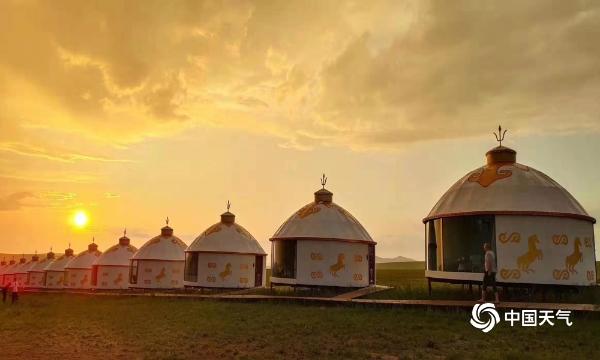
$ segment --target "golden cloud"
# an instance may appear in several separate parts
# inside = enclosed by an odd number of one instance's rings
[[[221,3],[194,1],[107,1],[92,3],[77,1],[5,1],[0,3],[0,90],[3,122],[13,123],[12,130],[1,138],[1,149],[29,156],[46,156],[54,160],[109,160],[100,155],[84,155],[74,149],[64,149],[64,155],[45,155],[52,150],[40,151],[23,131],[23,123],[79,134],[96,142],[117,146],[156,136],[167,136],[192,126],[226,126],[280,137],[284,146],[308,148],[322,144],[361,147],[386,146],[431,139],[459,137],[489,133],[490,127],[500,122],[521,131],[599,131],[600,91],[600,4],[594,2],[538,1],[489,4],[484,2],[380,2],[372,4],[306,1]]]

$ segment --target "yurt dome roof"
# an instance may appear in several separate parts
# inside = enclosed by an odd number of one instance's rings
[[[193,241],[191,245],[187,248],[186,252],[205,252],[232,253],[266,255],[266,253],[255,238],[243,227],[235,222],[235,215],[229,211],[229,202],[228,205],[228,211],[221,215],[221,221],[211,226]]]
[[[34,266],[29,269],[29,271],[38,272],[43,272],[47,265],[55,259],[55,255],[53,252],[49,252],[44,259],[38,261]]]
[[[69,261],[65,266],[65,269],[91,269],[94,263],[103,252],[98,251],[98,246],[94,242],[88,245],[88,249],[80,253]]]
[[[326,177],[323,175],[322,184],[323,187],[314,193],[315,200],[294,213],[291,217],[282,224],[270,240],[287,239],[303,240],[310,239],[328,240],[339,241],[353,241],[375,243],[362,224],[347,211],[332,201],[333,193],[325,189]]]
[[[9,264],[4,267],[0,269],[0,273],[1,275],[8,274],[10,273],[10,269],[15,265],[11,265]]]
[[[507,215],[530,215],[553,216],[576,218],[596,222],[572,195],[558,183],[542,172],[516,162],[516,151],[503,146],[497,146],[486,153],[487,164],[468,173],[451,187],[440,199],[423,222],[433,219],[454,216],[492,214]]]
[[[19,269],[18,273],[26,273],[30,271],[36,266],[39,264],[39,255],[38,257],[37,254],[33,256],[31,260],[24,265]]]
[[[167,225],[161,229],[161,234],[147,241],[133,256],[130,260],[153,260],[176,261],[185,261],[185,252],[187,245],[180,239],[173,235],[173,229],[168,226],[168,217],[167,219]]]
[[[108,249],[101,255],[97,259],[94,265],[109,266],[129,266],[130,260],[134,254],[138,249],[130,244],[130,239],[126,235],[126,231],[124,231],[124,235],[119,239],[119,243],[113,246]]]
[[[5,261],[3,261],[3,263],[0,267],[0,275],[2,275],[6,273],[7,269],[8,269],[13,265],[11,264],[10,264]]]
[[[27,266],[28,262],[27,261],[24,257],[20,259],[19,263],[14,266],[12,273],[14,274],[18,274],[23,273],[23,269]]]
[[[9,264],[7,265],[6,266],[3,271],[3,274],[11,274],[13,269],[18,265],[14,260],[10,260]]]
[[[63,271],[68,262],[73,258],[74,254],[74,253],[73,249],[69,248],[65,250],[65,254],[52,261],[48,264],[44,270],[47,271]]]

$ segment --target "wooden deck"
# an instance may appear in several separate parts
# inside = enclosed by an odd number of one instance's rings
[[[373,287],[370,289],[364,288],[330,298],[318,297],[282,296],[225,293],[221,294],[208,294],[149,291],[143,292],[130,292],[126,291],[120,292],[76,291],[63,291],[65,293],[94,296],[137,297],[158,297],[203,300],[248,302],[264,302],[293,303],[323,305],[341,305],[395,308],[418,308],[448,310],[470,310],[476,302],[459,300],[407,300],[385,299],[362,299],[358,297],[371,293],[386,290]],[[600,312],[600,304],[543,303],[515,302],[501,302],[495,306],[500,309],[534,309],[557,310],[569,310],[575,312]],[[57,293],[57,291],[35,290],[26,290],[26,292],[37,293]]]
[[[391,287],[378,285],[370,286],[362,288],[345,293],[333,297],[333,299],[339,299],[348,300],[357,298],[365,296],[371,294],[391,289]]]

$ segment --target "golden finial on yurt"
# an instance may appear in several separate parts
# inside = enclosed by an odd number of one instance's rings
[[[504,141],[505,135],[507,131],[506,128],[503,133],[502,131],[502,127],[499,125],[497,135],[495,132],[493,133],[496,139],[499,143],[499,146],[502,146],[502,141]]]
[[[232,213],[230,211],[231,204],[229,200],[227,202],[227,210],[225,213],[221,214],[221,222],[227,225],[230,225],[234,223],[235,221],[235,215]]]
[[[321,184],[323,189],[324,189],[327,182],[327,178],[323,172],[323,174],[321,180]]]

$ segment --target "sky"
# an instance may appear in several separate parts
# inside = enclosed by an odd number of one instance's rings
[[[0,253],[62,252],[70,242],[76,251],[83,250],[93,237],[102,250],[116,243],[124,228],[136,247],[158,234],[168,216],[177,236],[188,243],[219,219],[229,199],[238,222],[252,233],[269,253],[272,233],[295,211],[312,200],[324,172],[336,203],[350,211],[376,240],[378,256],[424,259],[423,219],[442,194],[464,174],[484,164],[484,153],[497,144],[492,134],[499,124],[508,129],[505,144],[518,151],[517,161],[545,172],[573,194],[593,217],[600,217],[600,169],[597,165],[600,152],[600,2],[588,1],[263,1],[0,1],[0,228]],[[76,210],[87,211],[89,226],[78,230],[69,221]]]

